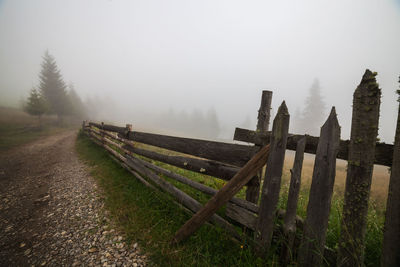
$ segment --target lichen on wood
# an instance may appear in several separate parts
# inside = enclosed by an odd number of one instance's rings
[[[349,146],[348,165],[342,223],[341,228],[341,235],[339,245],[338,266],[359,266],[363,265],[364,255],[364,240],[366,228],[366,220],[373,168],[375,157],[376,140],[378,133],[379,114],[381,91],[376,80],[377,73],[367,69],[364,74],[360,84],[354,92],[351,137]]]

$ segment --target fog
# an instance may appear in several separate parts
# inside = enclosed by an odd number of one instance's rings
[[[382,99],[379,136],[385,142],[393,142],[398,108],[396,91],[399,87],[400,63],[400,0],[310,1],[116,1],[82,1],[0,0],[0,106],[16,106],[37,83],[43,54],[47,48],[54,57],[66,83],[72,82],[83,100],[97,106],[93,119],[132,124],[138,127],[162,132],[167,128],[168,114],[187,114],[216,112],[219,124],[219,138],[231,138],[235,127],[243,125],[255,129],[262,90],[273,90],[273,113],[284,99],[293,118],[297,108],[302,109],[313,80],[318,79],[328,114],[331,106],[335,105],[342,130],[342,139],[348,138],[350,133],[352,95],[366,68],[378,72],[377,80],[382,90]]]

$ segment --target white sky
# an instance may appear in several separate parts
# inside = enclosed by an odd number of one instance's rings
[[[193,1],[189,0],[173,1],[138,1],[72,0],[66,1],[0,0],[0,103],[13,104],[26,95],[30,88],[38,83],[41,58],[47,48],[55,58],[66,82],[73,82],[78,92],[84,97],[97,95],[102,96],[114,104],[111,108],[123,107],[125,114],[146,114],[163,111],[173,107],[177,111],[197,108],[205,110],[212,106],[217,110],[221,123],[230,129],[242,123],[248,114],[255,124],[262,88],[274,91],[273,103],[274,111],[284,99],[292,115],[302,105],[314,78],[319,78],[327,106],[336,106],[342,128],[342,138],[349,138],[352,95],[366,68],[379,72],[377,78],[383,92],[381,114],[380,138],[388,142],[393,142],[397,113],[397,106],[395,90],[399,88],[398,79],[400,72],[400,0],[376,0],[332,1],[318,0],[298,1]],[[133,115],[131,123],[135,124]]]

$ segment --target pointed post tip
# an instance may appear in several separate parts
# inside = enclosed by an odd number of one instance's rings
[[[278,110],[277,114],[282,114],[289,115],[287,106],[285,102],[286,101],[283,101]]]
[[[340,126],[338,122],[336,111],[335,107],[333,106],[332,105],[331,111],[327,119],[321,128],[323,128],[327,125],[330,124],[334,123],[333,124],[338,126],[339,128]]]
[[[331,111],[329,116],[337,116],[335,106],[332,106]]]

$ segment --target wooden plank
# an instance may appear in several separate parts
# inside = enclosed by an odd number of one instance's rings
[[[263,90],[262,95],[260,107],[258,113],[257,132],[264,133],[268,131],[269,124],[270,118],[270,113],[272,97],[272,91]],[[246,191],[246,200],[253,203],[258,203],[259,196],[260,192],[260,187],[262,174],[262,170],[251,180],[252,184],[248,185]],[[266,143],[261,145],[262,146],[266,144]]]
[[[379,114],[381,92],[375,78],[376,73],[366,70],[360,84],[354,92],[353,101],[353,108],[351,134],[349,149],[348,164],[341,230],[341,236],[339,244],[338,265],[350,266],[354,266],[362,264],[364,259],[364,244],[369,197],[372,178],[376,140],[378,134]]]
[[[240,167],[244,165],[254,154],[257,150],[257,148],[251,146],[225,143],[221,142],[203,140],[170,136],[155,134],[153,134],[133,131],[128,133],[128,139],[134,141],[167,149],[187,154],[212,160],[218,161]]]
[[[142,164],[151,169],[155,171],[165,175],[180,182],[185,184],[206,194],[210,195],[214,195],[219,191],[215,189],[202,184],[175,173],[169,170],[160,167],[143,160],[137,158]],[[258,207],[256,204],[246,201],[246,200],[233,197],[230,201],[231,202],[235,204],[252,212],[257,213],[258,211]]]
[[[249,211],[229,202],[228,203],[226,207],[226,216],[235,221],[254,231],[257,220],[257,218],[256,214]]]
[[[293,258],[293,248],[296,230],[296,216],[298,200],[300,190],[301,182],[301,175],[303,163],[304,155],[304,151],[306,143],[306,135],[297,143],[297,147],[293,167],[291,170],[291,178],[289,191],[287,205],[286,213],[284,219],[283,229],[283,233],[285,241],[281,249],[280,260],[282,265],[287,266]]]
[[[120,127],[111,125],[89,122],[89,125],[105,130],[119,133],[122,137],[126,137],[130,140],[175,151],[225,163],[233,165],[241,168],[258,150],[256,147],[245,145],[234,144],[212,141],[188,138],[179,137],[148,133],[133,131],[127,131],[126,127]]]
[[[328,223],[336,169],[336,157],[339,149],[340,133],[340,127],[338,123],[334,106],[327,120],[324,124],[321,129],[320,137],[315,160],[311,187],[309,195],[309,202],[307,208],[307,216],[305,222],[302,241],[299,253],[299,262],[300,266],[321,266],[323,259],[327,227]]]
[[[207,220],[220,208],[225,204],[248,182],[266,162],[268,157],[269,151],[269,146],[265,146],[224,186],[209,202],[189,220],[178,230],[175,236],[171,242],[173,243],[177,243],[183,240],[189,236],[195,231]]]
[[[205,160],[194,158],[179,156],[173,156],[162,154],[144,149],[139,148],[129,145],[125,145],[124,148],[136,154],[155,160],[163,162],[168,164],[199,173],[216,177],[225,180],[230,180],[239,170],[239,168],[228,165],[218,162],[209,160]]]
[[[272,132],[262,133],[258,133],[255,131],[239,128],[235,128],[234,140],[239,141],[251,143],[260,144],[269,140]],[[382,165],[390,167],[392,165],[393,149],[393,145],[380,142],[377,142],[376,144],[374,164]],[[307,135],[307,144],[305,150],[306,153],[315,154],[317,147],[319,138],[317,137]],[[338,154],[337,158],[346,160],[348,159],[349,149],[348,151],[350,140],[341,140]],[[296,150],[296,146],[298,141],[303,137],[303,135],[289,134],[287,144],[287,149],[292,150]]]
[[[270,246],[273,232],[275,215],[279,198],[282,172],[284,162],[286,147],[286,142],[288,133],[290,116],[289,115],[285,102],[283,101],[273,122],[272,132],[270,146],[271,144],[271,150],[267,165],[261,196],[261,200],[257,225],[256,235],[256,239],[259,245],[256,250],[260,256],[265,256]]]
[[[89,125],[92,126],[108,131],[115,132],[123,134],[126,134],[126,127],[122,127],[106,124],[101,123],[89,122]]]
[[[125,144],[122,148],[131,152],[148,158],[166,163],[175,166],[185,169],[203,174],[213,176],[225,180],[229,180],[239,171],[238,167],[233,166],[210,160],[206,160],[200,159],[181,156],[171,156],[135,147],[132,142],[120,137],[116,136],[112,133],[106,131],[98,130],[92,130],[97,133],[103,133],[107,136]]]
[[[257,225],[258,216],[257,213],[254,213],[250,211],[239,206],[229,202],[226,207],[226,215],[233,220],[236,221],[250,229],[255,230]],[[303,229],[304,222],[302,218],[296,215],[295,218],[295,226],[300,229]],[[285,217],[286,211],[282,209],[276,211],[276,217],[280,219],[282,219]]]
[[[185,206],[194,212],[198,211],[203,207],[200,203],[188,195],[184,192],[175,187],[152,172],[143,165],[135,158],[131,156],[127,156],[127,160],[126,164],[144,175],[151,180],[160,187],[160,188],[174,196],[179,203]],[[208,218],[215,224],[220,226],[226,230],[234,237],[238,240],[241,240],[241,237],[232,225],[224,219],[217,215],[218,214],[214,214]]]
[[[381,266],[400,266],[400,106],[398,112],[397,124],[395,138],[393,160],[393,164],[391,170],[389,189],[386,210],[386,215],[384,231],[383,250],[382,248]]]
[[[125,127],[121,127],[105,124],[101,124],[93,122],[89,122],[89,125],[105,130],[120,133],[124,137],[128,134],[127,138],[130,140],[171,150],[204,158],[219,161],[241,167],[252,157],[257,150],[257,148],[250,146],[211,141],[196,139],[170,136],[155,134],[133,131],[127,132]]]

